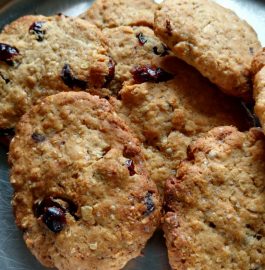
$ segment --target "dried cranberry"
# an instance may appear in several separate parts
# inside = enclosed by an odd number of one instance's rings
[[[144,198],[144,203],[146,207],[146,212],[145,210],[144,216],[147,216],[151,214],[155,209],[155,204],[154,204],[152,196],[153,194],[152,192],[148,191]]]
[[[55,233],[62,231],[66,224],[66,219],[65,212],[60,208],[53,206],[44,209],[44,213],[42,216],[42,221],[46,224],[49,229]]]
[[[7,129],[3,130],[0,130],[0,143],[6,147],[9,147],[10,143],[12,139],[15,135],[15,130],[13,129]]]
[[[161,52],[157,46],[153,47],[153,50],[154,54],[159,55],[161,57],[163,57],[169,54],[168,51],[169,50],[168,47],[163,44],[162,43],[162,48]]]
[[[107,86],[114,78],[115,74],[115,68],[116,64],[112,58],[110,58],[108,63],[109,73],[105,78],[105,85],[103,86]]]
[[[135,169],[134,163],[133,160],[127,159],[129,160],[126,160],[125,164],[127,167],[129,171],[129,175],[132,176],[136,174]]]
[[[12,65],[13,63],[13,58],[18,55],[19,55],[19,51],[18,49],[7,44],[1,43],[0,44],[0,61],[6,62],[7,64]]]
[[[35,22],[30,26],[29,31],[31,33],[35,34],[36,36],[37,41],[42,41],[44,40],[44,36],[46,32],[46,31],[42,29],[42,27],[44,23],[43,21],[37,21],[39,22]]]
[[[72,73],[72,71],[69,64],[65,64],[61,72],[61,77],[63,81],[68,87],[72,88],[77,87],[83,90],[87,89],[88,85],[86,81],[81,80],[75,77]]]
[[[167,72],[161,68],[155,68],[157,67],[150,66],[146,65],[148,66],[139,66],[134,68],[131,72],[136,83],[153,82],[157,83],[167,81],[173,78],[173,75]]]
[[[142,46],[147,42],[147,38],[144,36],[142,32],[141,32],[135,36],[139,39],[138,40],[140,45]]]
[[[46,139],[46,137],[42,134],[35,132],[34,132],[31,137],[36,143],[44,142]]]

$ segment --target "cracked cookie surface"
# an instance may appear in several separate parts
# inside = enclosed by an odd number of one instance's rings
[[[104,99],[82,92],[68,92],[50,96],[44,99],[23,116],[17,127],[16,135],[10,146],[9,160],[11,167],[11,175],[10,180],[14,190],[14,194],[12,202],[17,225],[22,230],[26,244],[33,254],[46,266],[65,270],[76,269],[84,270],[88,269],[120,269],[131,259],[138,256],[160,222],[160,202],[156,186],[148,177],[142,153],[138,142],[114,111],[110,104]]]
[[[265,269],[265,183],[264,179],[265,169],[264,159],[265,155],[265,138],[261,129],[252,129],[248,132],[243,133],[232,127],[218,127],[210,131],[189,145],[188,158],[180,164],[176,176],[167,181],[165,189],[165,208],[167,212],[164,218],[163,228],[165,233],[169,258],[172,269],[176,270],[197,269],[210,270],[229,269],[233,270]]]
[[[97,94],[101,94],[102,90],[95,90],[103,87],[109,74],[109,58],[104,38],[100,31],[93,25],[83,20],[76,18],[72,18],[58,15],[53,17],[35,16],[26,16],[19,19],[6,26],[0,35],[0,128],[3,129],[13,128],[24,113],[28,111],[31,105],[36,103],[41,98],[64,91],[89,91]]]
[[[164,181],[170,176],[174,174],[177,166],[180,161],[186,157],[186,149],[192,138],[200,134],[208,131],[214,127],[222,125],[232,125],[237,127],[241,130],[248,130],[249,127],[246,120],[246,115],[238,100],[232,97],[227,96],[221,92],[195,69],[182,61],[171,57],[166,57],[162,63],[162,67],[174,74],[175,78],[166,82],[157,83],[125,84],[120,93],[121,100],[113,100],[118,113],[127,123],[146,148],[145,153],[151,175],[163,194]]]
[[[244,21],[239,18],[234,12],[219,5],[213,1],[209,0],[188,1],[180,0],[165,0],[160,6],[156,12],[155,17],[155,32],[168,47],[172,50],[174,54],[200,71],[204,76],[208,78],[227,94],[244,97],[250,97],[252,88],[250,71],[251,67],[251,62],[254,55],[261,47],[261,45],[254,30]]]

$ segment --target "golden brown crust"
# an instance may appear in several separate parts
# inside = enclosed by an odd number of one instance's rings
[[[253,85],[255,104],[255,112],[259,119],[263,128],[264,131],[265,129],[265,48],[263,48],[254,58],[252,64],[252,72],[254,79],[253,78],[254,85]]]
[[[4,43],[16,48],[20,52],[8,63],[0,61],[0,128],[10,128],[14,127],[21,116],[34,104],[40,99],[46,96],[58,93],[62,91],[69,91],[73,90],[77,91],[84,90],[99,94],[102,92],[93,88],[100,88],[106,83],[106,78],[109,74],[109,57],[104,38],[99,30],[93,25],[83,20],[76,18],[72,18],[58,15],[53,17],[35,16],[27,16],[20,18],[4,28],[0,35],[0,42]],[[34,31],[34,23],[40,23]]]
[[[180,164],[175,178],[169,179],[166,184],[165,194],[166,212],[163,226],[167,243],[169,258],[172,269],[176,270],[197,269],[211,270],[224,269],[240,269],[244,270],[255,269],[263,269],[265,265],[264,249],[265,239],[265,184],[264,179],[265,167],[264,163],[265,153],[265,138],[261,129],[253,129],[243,134],[233,127],[218,127],[210,131],[189,145],[188,158]]]
[[[153,178],[162,193],[165,180],[171,175],[175,173],[176,167],[180,161],[186,157],[186,148],[192,138],[217,126],[224,125],[232,125],[237,127],[242,130],[247,130],[246,115],[238,100],[227,96],[217,90],[215,86],[206,79],[201,76],[197,71],[180,60],[171,57],[167,57],[161,62],[161,66],[166,69],[175,74],[175,79],[167,82],[157,83],[147,83],[131,85],[126,83],[120,93],[121,101],[114,100],[118,114],[126,121],[146,148],[145,154],[149,162],[149,166]]]
[[[153,0],[136,0],[132,1],[122,0],[96,0],[88,10],[84,13],[80,15],[81,18],[93,23],[102,29],[105,28],[111,28],[124,25],[127,26],[144,26],[153,27],[154,17],[154,12],[157,6]]]
[[[250,71],[253,55],[262,47],[254,30],[244,21],[239,18],[234,12],[219,5],[213,1],[209,0],[188,1],[178,0],[165,0],[155,14],[155,33],[160,37],[163,42],[171,48],[174,54],[199,70],[204,76],[208,78],[227,94],[244,97],[251,95],[252,88]]]
[[[46,266],[67,270],[77,268],[81,270],[92,269],[120,269],[131,259],[138,255],[158,225],[160,218],[160,203],[158,193],[154,183],[148,179],[144,161],[138,141],[132,136],[127,127],[115,113],[107,101],[83,92],[70,92],[54,95],[46,98],[24,115],[18,125],[15,138],[11,142],[9,158],[11,166],[11,182],[15,191],[12,202],[17,225],[23,230],[25,242],[34,255]],[[67,210],[65,215],[65,225],[57,234],[44,222],[47,208],[42,209],[36,205],[52,197],[63,207],[67,209],[73,204],[76,208],[74,212]]]

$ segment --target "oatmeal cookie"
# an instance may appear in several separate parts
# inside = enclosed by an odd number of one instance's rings
[[[200,269],[209,270],[229,269],[234,270],[265,269],[265,183],[264,179],[265,171],[265,138],[261,129],[252,129],[248,132],[243,133],[232,127],[217,127],[192,143],[188,149],[188,158],[180,164],[176,176],[167,181],[165,191],[165,208],[167,212],[164,218],[163,228],[165,233],[170,263],[173,270],[196,270]]]
[[[27,16],[20,18],[4,28],[0,35],[0,129],[14,128],[22,115],[29,110],[30,106],[43,97],[65,91],[75,90],[76,91],[84,90],[101,94],[102,90],[92,90],[95,88],[100,89],[109,79],[109,64],[110,60],[104,38],[99,30],[93,25],[81,19],[66,17],[62,15],[52,17],[36,16]]]
[[[162,175],[156,172],[156,167],[160,172],[165,163],[170,164],[170,169],[166,168],[165,171],[174,173],[179,161],[186,157],[186,148],[192,138],[213,128],[222,125],[232,125],[237,127],[241,130],[248,130],[247,116],[243,108],[237,99],[227,96],[220,91],[197,71],[192,67],[174,57],[168,57],[164,62],[162,66],[174,73],[175,78],[166,82],[157,83],[125,84],[120,93],[121,100],[113,102],[119,115],[127,122],[141,142],[149,149],[146,153],[149,162],[149,166],[153,167],[151,171],[154,180],[162,192],[165,180],[170,176],[166,173]],[[157,159],[161,161],[160,166],[156,160],[152,165],[153,159]],[[160,158],[156,155],[163,156]]]
[[[114,111],[107,100],[82,92],[67,92],[47,97],[40,102],[24,115],[17,126],[16,135],[11,142],[9,160],[11,167],[11,176],[10,180],[14,188],[14,194],[12,202],[17,225],[23,232],[26,244],[33,254],[46,266],[66,270],[77,269],[81,270],[120,269],[131,259],[139,255],[144,246],[159,224],[160,218],[160,203],[158,194],[155,184],[149,180],[145,167],[145,163],[138,142]]]
[[[255,108],[255,112],[259,119],[263,128],[264,131],[265,129],[265,48],[262,49],[255,57],[252,63],[252,72],[254,76],[254,87],[253,85],[254,90]]]
[[[172,50],[175,55],[196,68],[206,77],[219,86],[219,88],[228,94],[248,98],[251,94],[252,86],[250,72],[253,55],[260,49],[261,45],[254,30],[244,21],[239,18],[234,12],[219,5],[213,1],[209,0],[188,1],[180,0],[165,0],[160,6],[155,15],[155,32],[168,47]]]
[[[144,26],[153,27],[154,19],[154,13],[157,6],[153,0],[136,0],[132,1],[122,0],[96,0],[88,10],[84,13],[80,15],[81,18],[93,23],[102,29],[105,28],[111,28],[124,25],[127,26]]]
[[[130,26],[121,26],[114,28],[104,28],[103,33],[106,38],[108,44],[110,55],[115,63],[115,75],[114,79],[111,83],[112,92],[117,93],[121,88],[123,82],[133,79],[132,70],[140,66],[147,65],[158,67],[162,58],[166,56],[170,53],[168,49],[154,34],[153,30],[147,27],[139,26],[132,27]]]

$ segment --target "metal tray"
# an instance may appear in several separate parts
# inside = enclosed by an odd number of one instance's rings
[[[10,202],[12,194],[12,189],[8,181],[8,176],[7,153],[0,145],[0,270],[44,270],[48,268],[42,267],[26,248],[22,239],[22,235],[15,225]],[[50,15],[61,12],[67,15],[77,15],[84,11],[90,6],[93,1],[85,0],[10,0],[0,1],[0,29],[6,24],[22,15],[31,14],[37,14]],[[159,230],[149,242],[142,255],[128,263],[125,270],[170,270],[168,263],[165,245],[163,237],[163,233]],[[238,15],[248,21],[255,29],[258,33],[260,39],[265,47],[265,1],[251,0],[217,0],[219,3],[236,11]]]

